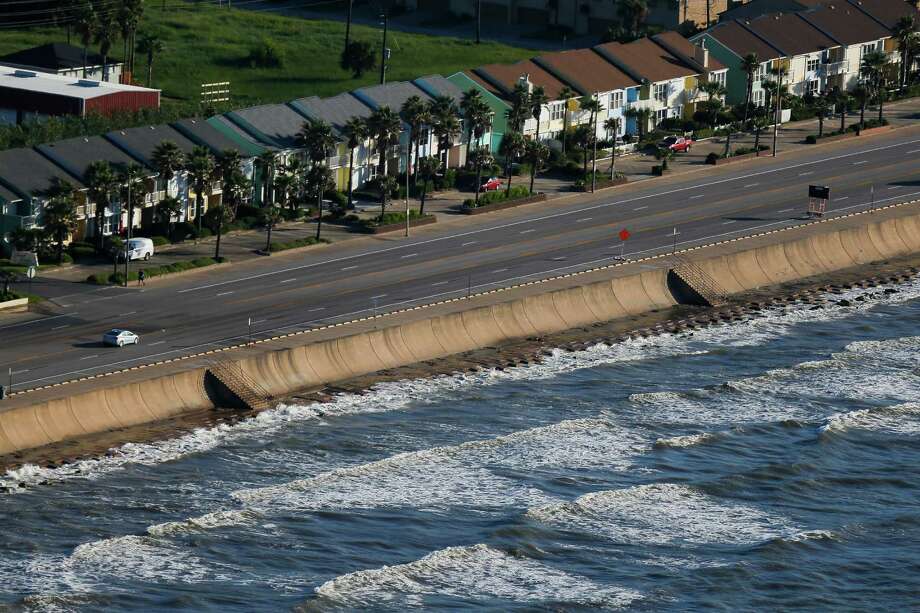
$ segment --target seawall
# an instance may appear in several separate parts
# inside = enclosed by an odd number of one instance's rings
[[[654,257],[452,301],[286,337],[170,363],[20,394],[0,404],[0,456],[127,426],[147,423],[215,406],[218,398],[205,382],[208,367],[218,360],[234,362],[245,377],[272,395],[280,396],[379,371],[529,337],[536,337],[677,305],[678,301],[669,287],[670,258]],[[686,250],[681,255],[718,282],[726,293],[736,293],[920,252],[920,204],[913,203]]]

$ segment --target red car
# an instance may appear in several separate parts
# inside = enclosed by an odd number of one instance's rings
[[[496,177],[492,177],[487,181],[480,186],[480,191],[484,192],[491,191],[495,191],[501,188],[503,184],[502,180]]]
[[[675,152],[690,152],[693,143],[692,139],[678,136],[669,136],[659,143],[659,147],[667,148]]]

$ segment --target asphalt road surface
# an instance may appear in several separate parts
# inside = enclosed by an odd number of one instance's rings
[[[829,217],[883,205],[920,198],[920,133],[910,130],[825,146],[757,162],[733,164],[630,185],[607,192],[463,219],[413,231],[413,236],[351,240],[293,255],[281,255],[153,283],[148,288],[95,288],[81,284],[38,280],[32,290],[51,297],[52,312],[14,323],[0,322],[0,380],[13,370],[14,389],[22,389],[243,342],[251,334],[254,339],[492,288],[610,263],[620,252],[619,230],[626,227],[632,234],[624,249],[627,259],[751,233],[805,223],[808,184],[830,185]],[[140,335],[141,345],[118,349],[101,346],[101,334],[112,327],[125,327]]]

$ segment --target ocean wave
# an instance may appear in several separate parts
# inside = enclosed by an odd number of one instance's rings
[[[702,444],[715,440],[718,435],[711,433],[696,433],[698,434],[684,435],[665,438],[660,438],[656,440],[655,445],[661,447],[685,448]]]
[[[161,523],[148,527],[147,534],[156,537],[173,536],[198,532],[219,528],[240,526],[249,524],[260,518],[259,514],[250,510],[220,510],[196,517],[180,521]]]
[[[887,432],[896,434],[913,435],[920,434],[920,403],[905,403],[891,406],[863,409],[829,415],[819,429],[819,433],[841,433],[851,429],[858,429]]]
[[[573,501],[530,509],[527,513],[529,519],[563,530],[573,530],[630,544],[681,544],[698,545],[714,543],[735,545],[752,544],[795,532],[786,519],[745,505],[729,501],[724,502],[684,485],[669,483],[660,483],[586,494]]]
[[[585,578],[560,571],[533,559],[511,555],[485,544],[471,546],[452,547],[437,551],[410,563],[359,571],[335,578],[316,588],[316,594],[331,604],[353,608],[392,607],[400,604],[417,607],[424,605],[423,598],[429,595],[447,596],[473,602],[501,600],[530,605],[569,603],[585,606],[612,608],[623,607],[642,597],[633,590],[599,585]]]
[[[243,504],[259,509],[277,507],[313,510],[336,508],[419,507],[426,509],[441,509],[458,506],[481,509],[502,508],[512,505],[544,504],[552,500],[539,490],[523,486],[490,470],[495,467],[523,470],[538,470],[549,467],[581,468],[601,467],[625,470],[632,465],[631,458],[651,448],[647,437],[636,431],[625,429],[606,419],[577,419],[520,431],[490,439],[476,440],[454,445],[401,453],[370,463],[336,469],[314,476],[282,484],[233,492],[232,497]]]

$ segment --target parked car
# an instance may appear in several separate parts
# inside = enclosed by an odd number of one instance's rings
[[[155,253],[154,245],[152,239],[140,237],[141,238],[131,238],[128,242],[128,256],[130,260],[149,260]],[[124,247],[115,251],[116,258],[120,261],[123,261],[125,257]]]
[[[667,148],[675,152],[690,152],[693,143],[692,139],[679,136],[669,136],[661,141],[658,146],[662,148]]]
[[[132,344],[136,345],[139,344],[139,336],[128,330],[116,329],[111,329],[103,335],[103,342],[105,345],[121,347]]]
[[[491,177],[484,183],[480,187],[480,191],[486,192],[489,191],[495,191],[501,188],[503,184],[502,180],[496,177]]]

